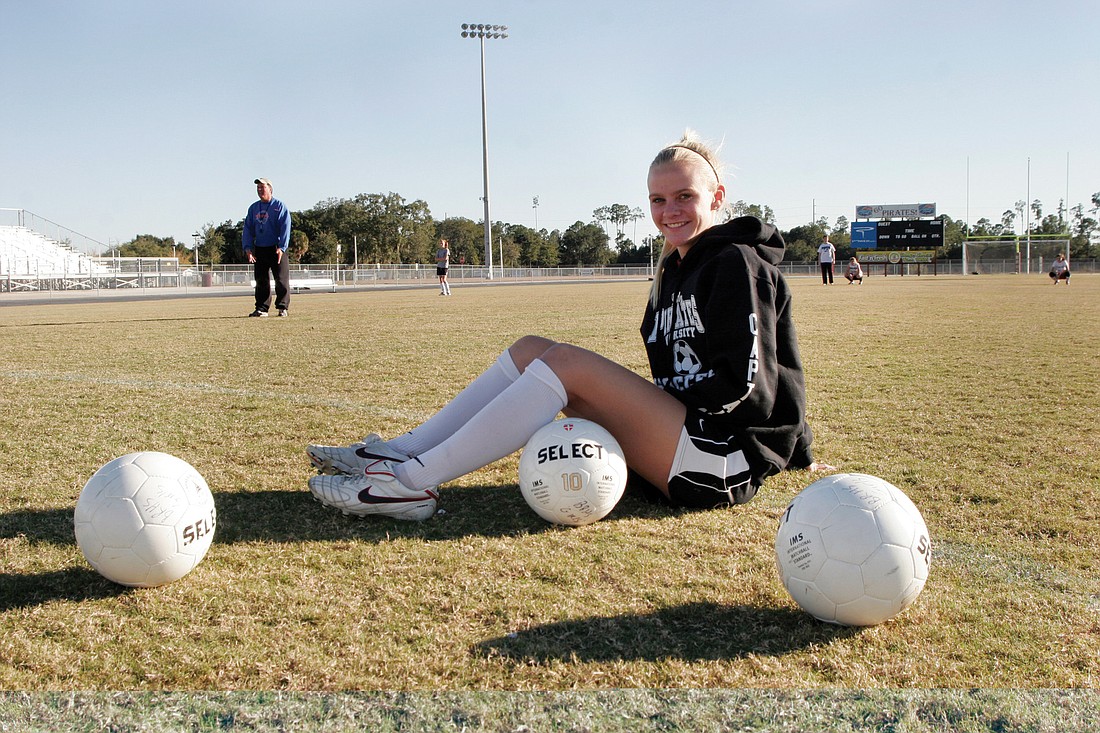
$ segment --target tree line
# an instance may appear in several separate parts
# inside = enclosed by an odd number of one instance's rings
[[[300,264],[354,265],[434,263],[438,240],[449,239],[452,264],[477,266],[485,263],[483,224],[459,216],[435,220],[425,200],[407,201],[397,193],[360,194],[350,199],[327,199],[307,210],[292,212],[291,261]],[[579,220],[563,231],[531,228],[523,225],[492,222],[493,263],[511,267],[599,266],[651,262],[661,252],[663,236],[644,236],[638,243],[630,228],[646,216],[640,208],[615,203],[595,209],[589,222]],[[1097,215],[1100,211],[1100,191],[1092,195],[1090,209],[1081,204],[1068,208],[1060,200],[1055,212],[1045,214],[1042,201],[1018,202],[1003,213],[998,223],[983,217],[970,226],[943,213],[944,241],[936,256],[946,259],[961,259],[962,245],[969,237],[980,237],[1014,246],[1017,237],[1027,235],[1065,235],[1071,242],[1071,258],[1093,256],[1091,237],[1098,231]],[[118,246],[111,253],[126,257],[175,257],[191,265],[197,256],[199,264],[244,264],[247,260],[241,248],[243,220],[204,225],[196,246],[145,234]],[[826,217],[781,232],[787,244],[785,261],[806,262],[815,260],[818,246],[827,233],[842,259],[857,253],[850,248],[850,221],[843,215],[831,223]],[[752,215],[774,224],[774,211],[767,206],[737,201],[730,206],[732,216]]]

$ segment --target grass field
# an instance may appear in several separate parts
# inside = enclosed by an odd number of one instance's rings
[[[350,519],[314,503],[306,490],[306,442],[349,442],[372,430],[393,436],[432,414],[520,334],[537,333],[591,347],[644,374],[645,362],[638,329],[647,283],[571,284],[457,288],[449,299],[430,289],[296,295],[291,319],[247,319],[248,297],[0,306],[0,690],[37,693],[0,699],[0,707],[64,709],[76,691],[268,691],[281,701],[303,691],[388,690],[411,694],[479,692],[502,720],[541,693],[660,690],[723,721],[737,706],[723,689],[760,689],[746,700],[792,700],[783,719],[796,727],[809,690],[860,691],[911,723],[890,730],[937,730],[926,699],[888,691],[1024,687],[1004,705],[1016,711],[1001,730],[1039,730],[1100,712],[1100,587],[1096,549],[1100,495],[1100,278],[1085,275],[1061,288],[1040,277],[871,277],[863,287],[792,280],[817,459],[885,478],[903,489],[923,511],[935,544],[931,581],[912,609],[882,626],[856,631],[818,623],[794,606],[776,575],[772,545],[779,512],[813,478],[802,471],[773,477],[750,505],[727,511],[677,513],[627,497],[607,520],[580,529],[551,528],[527,508],[515,487],[517,455],[443,487],[442,514],[422,524]],[[72,536],[72,511],[83,482],[108,459],[135,450],[166,451],[193,463],[214,490],[219,519],[215,541],[203,564],[179,583],[131,591],[105,581],[87,566]],[[1090,694],[1044,697],[1046,708],[1019,703],[1038,688],[1077,688]]]

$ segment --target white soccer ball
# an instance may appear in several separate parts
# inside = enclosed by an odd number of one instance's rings
[[[781,519],[775,542],[777,564],[784,586],[801,608],[822,621],[850,626],[868,626],[881,623],[902,612],[914,602],[928,580],[931,558],[931,544],[928,529],[917,507],[901,490],[884,480],[873,476],[853,473],[832,475],[813,482],[791,501]]]
[[[580,526],[600,520],[612,510],[623,494],[626,485],[627,469],[622,450],[612,435],[597,423],[584,419],[568,418],[545,425],[535,433],[524,448],[519,465],[519,484],[525,500],[538,515],[553,523],[572,526]]]
[[[191,465],[179,458],[161,452],[139,452],[122,456],[107,463],[90,478],[79,495],[74,514],[75,540],[91,566],[109,580],[126,586],[151,587],[179,580],[201,562],[211,544],[216,524],[216,513],[213,497],[204,479]]]

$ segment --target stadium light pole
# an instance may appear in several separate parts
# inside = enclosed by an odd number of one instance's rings
[[[1030,216],[1031,210],[1030,187],[1030,156],[1027,159],[1027,196],[1025,204],[1026,214],[1026,232],[1027,236],[1026,243],[1026,254],[1027,258],[1026,269],[1026,274],[1030,274],[1031,270],[1031,237]]]
[[[488,279],[493,279],[493,264],[491,231],[488,161],[487,111],[486,99],[485,39],[499,39],[508,38],[506,25],[472,24],[462,23],[461,37],[466,38],[475,38],[480,41],[481,61],[481,95],[482,117],[483,167],[484,241]]]

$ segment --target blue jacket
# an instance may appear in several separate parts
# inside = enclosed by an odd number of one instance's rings
[[[278,247],[285,252],[289,246],[291,227],[290,213],[281,201],[273,198],[270,202],[256,201],[249,208],[244,223],[242,239],[242,245],[245,252],[250,252],[256,247]]]

